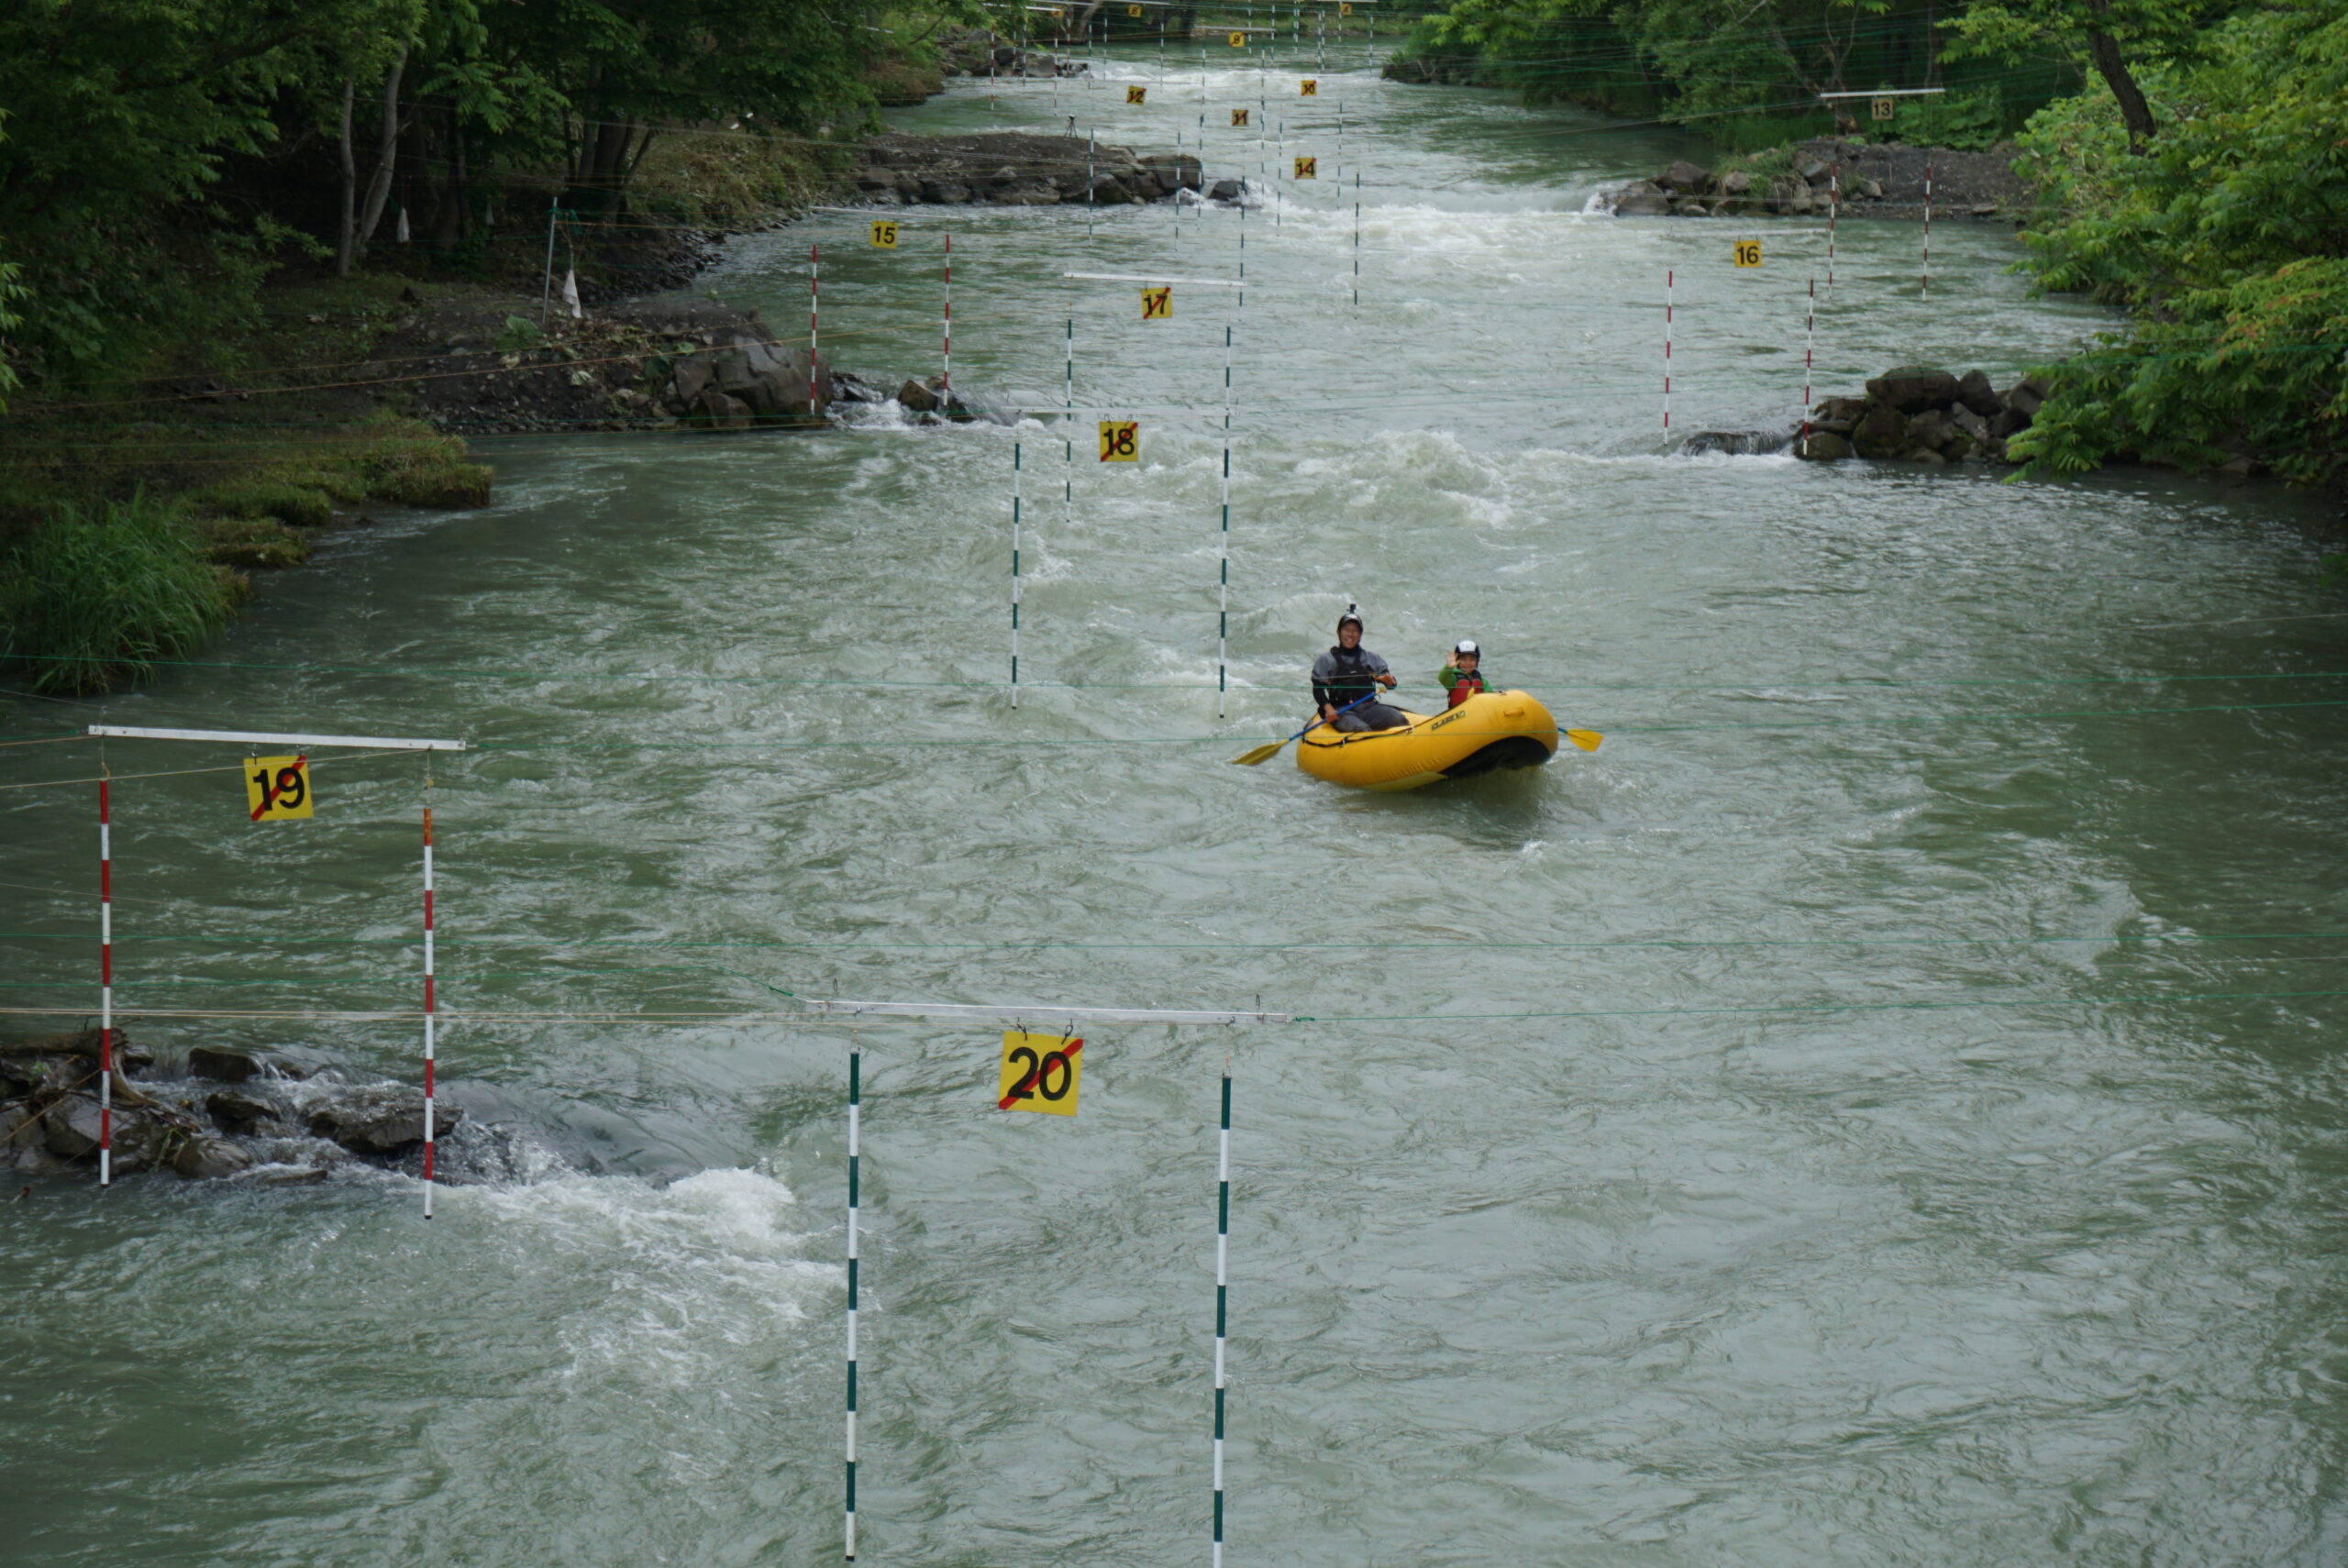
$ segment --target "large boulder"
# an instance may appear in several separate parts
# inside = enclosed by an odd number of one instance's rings
[[[1813,429],[1812,433],[1796,447],[1797,456],[1806,460],[1836,460],[1852,457],[1854,448],[1842,435]]]
[[[1957,384],[1956,400],[1972,413],[1985,419],[1995,416],[2003,408],[2003,403],[1985,372],[1976,369],[1959,379]]]
[[[1770,212],[1789,215],[1806,214],[1811,210],[1812,197],[1808,183],[1793,174],[1772,177],[1767,188],[1766,202]]]
[[[264,1066],[260,1060],[248,1053],[222,1048],[200,1046],[189,1050],[188,1069],[192,1076],[218,1082],[240,1083],[261,1074]]]
[[[1721,195],[1732,197],[1744,197],[1750,193],[1752,186],[1752,178],[1748,171],[1737,170],[1722,176],[1718,183],[1718,192]]]
[[[1868,410],[1864,399],[1835,396],[1823,399],[1814,406],[1811,422],[1813,429],[1825,429],[1847,435]]]
[[[311,1133],[358,1154],[376,1155],[393,1154],[421,1143],[424,1133],[422,1092],[403,1088],[360,1089],[314,1110],[308,1125]],[[446,1133],[463,1120],[461,1109],[436,1100],[436,1135]]]
[[[2046,389],[2033,379],[2026,379],[2008,390],[2003,400],[2006,407],[2021,416],[2024,421],[2032,420],[2046,402]]]
[[[1865,416],[1858,421],[1851,434],[1851,444],[1859,456],[1871,458],[1888,458],[1899,457],[1906,447],[1906,418],[1898,411],[1886,403],[1869,406]]]
[[[1707,171],[1689,160],[1681,160],[1674,162],[1653,182],[1667,192],[1685,195],[1700,194],[1707,189],[1711,180]]]
[[[1898,368],[1865,383],[1869,403],[1881,403],[1905,414],[1943,406],[1957,398],[1958,387],[1957,379],[1942,370],[1915,367]]]
[[[1653,182],[1642,180],[1624,186],[1615,193],[1612,210],[1617,216],[1667,215],[1669,211],[1669,200],[1666,193]]]
[[[171,1157],[172,1167],[181,1176],[194,1179],[216,1179],[238,1175],[254,1165],[254,1155],[242,1149],[212,1138],[194,1137],[180,1142]]]

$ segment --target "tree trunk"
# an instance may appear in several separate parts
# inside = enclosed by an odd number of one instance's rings
[[[386,77],[382,104],[382,122],[379,134],[377,164],[371,180],[363,212],[360,217],[355,251],[363,256],[378,225],[389,195],[396,161],[396,150],[400,122],[398,93],[409,50],[404,45]]]
[[[2089,30],[2087,37],[2091,61],[2115,94],[2127,130],[2132,152],[2142,153],[2157,128],[2149,105],[2129,70],[2116,39],[2109,33]],[[2090,0],[2090,7],[2099,18],[2109,14],[2109,0]]]
[[[355,82],[346,78],[343,92],[339,132],[338,157],[340,178],[340,204],[336,276],[348,278],[352,264],[355,241],[356,176],[351,142]]]

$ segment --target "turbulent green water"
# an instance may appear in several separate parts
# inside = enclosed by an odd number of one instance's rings
[[[538,1149],[538,1180],[446,1188],[427,1226],[412,1181],[378,1173],[293,1190],[54,1180],[0,1211],[0,1559],[53,1562],[799,1564],[840,1544],[845,1035],[798,1027],[630,1022],[641,1012],[788,1009],[784,995],[1290,1010],[1322,1021],[1239,1034],[1094,1029],[1077,1121],[998,1114],[984,1029],[866,1032],[863,1558],[876,1562],[1181,1564],[1207,1558],[1215,1078],[1235,1054],[1229,1560],[1279,1564],[2328,1563],[2345,1554],[2340,948],[2341,633],[2309,502],[2145,475],[2004,487],[1995,475],[1663,455],[1659,295],[1678,273],[1674,429],[1784,424],[1801,398],[1805,281],[1818,276],[1820,392],[1915,359],[2006,372],[2099,325],[2085,306],[2025,299],[2007,231],[1940,226],[1926,303],[1913,226],[1844,226],[1831,294],[1811,226],[1585,216],[1592,191],[1700,146],[1464,91],[1386,86],[1357,59],[1299,103],[1292,50],[1259,86],[1284,146],[1209,127],[1214,172],[1314,154],[1323,176],[1245,217],[1247,294],[1235,315],[1229,717],[1214,688],[1224,293],[1177,285],[1175,320],[1144,327],[1132,284],[1064,282],[1069,271],[1235,278],[1242,218],[1223,211],[920,210],[893,256],[828,217],[823,321],[843,363],[891,378],[934,370],[939,224],[954,226],[957,383],[1012,407],[1057,407],[1072,315],[1078,403],[1140,420],[1144,462],[1102,467],[1081,425],[1067,519],[1058,426],[497,443],[498,504],[336,537],[320,569],[271,579],[218,659],[105,704],[112,722],[471,736],[491,747],[437,770],[447,1008],[616,1019],[456,1022],[442,1045],[450,1097]],[[116,742],[116,852],[126,1007],[412,1008],[417,994],[415,759],[322,767],[316,823],[249,827],[227,755]],[[1301,722],[1301,673],[1348,595],[1421,701],[1452,637],[1608,742],[1543,770],[1389,799],[1225,759]],[[5,790],[6,1006],[94,1008],[92,789]],[[152,1021],[132,1032],[165,1052],[209,1040],[300,1048],[360,1079],[416,1076],[411,1024]],[[1140,52],[1059,102],[1113,142],[1196,146],[1199,90]],[[805,301],[803,230],[743,239],[705,286],[792,325]],[[966,83],[904,121],[922,128],[1050,125],[1048,84],[988,104]],[[1021,706],[1005,701],[1013,445],[1026,484]],[[0,751],[0,782],[87,778],[100,758],[83,743]],[[23,701],[8,733],[50,734],[97,711]],[[1205,94],[1217,122],[1260,78],[1217,60]]]

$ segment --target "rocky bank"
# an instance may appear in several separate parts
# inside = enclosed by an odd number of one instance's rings
[[[420,1088],[393,1082],[351,1082],[336,1069],[237,1049],[195,1047],[180,1062],[165,1063],[115,1031],[112,1165],[116,1176],[166,1170],[190,1179],[230,1179],[269,1185],[313,1182],[349,1164],[420,1174],[424,1106]],[[25,1175],[96,1174],[100,1137],[99,1032],[88,1031],[0,1043],[0,1169]],[[511,1131],[470,1120],[442,1091],[435,1099],[437,1174],[457,1181],[508,1178],[527,1162]]]
[[[1764,176],[1731,164],[1715,172],[1681,160],[1652,179],[1633,182],[1601,195],[1608,211],[1625,216],[1815,215],[1837,209],[1842,218],[1922,218],[1928,171],[1934,216],[2020,223],[2027,213],[2030,188],[2011,169],[2012,148],[1974,152],[1833,137],[1797,143],[1790,171]]]

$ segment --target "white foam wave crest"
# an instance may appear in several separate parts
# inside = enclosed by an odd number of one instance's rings
[[[561,1316],[558,1339],[570,1357],[569,1376],[688,1384],[725,1356],[725,1348],[755,1342],[806,1318],[809,1301],[841,1286],[843,1268],[805,1257],[811,1237],[794,1229],[798,1200],[780,1179],[752,1169],[705,1171],[664,1187],[631,1177],[570,1176],[528,1186],[449,1189],[440,1205],[450,1220],[469,1213],[507,1237],[516,1262],[559,1277],[557,1294],[573,1303]]]

